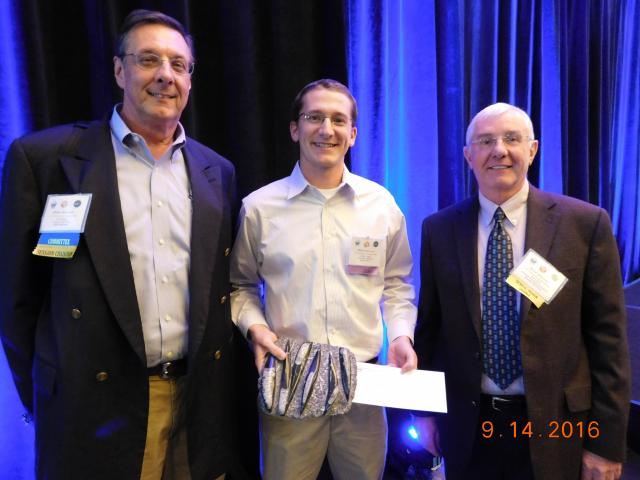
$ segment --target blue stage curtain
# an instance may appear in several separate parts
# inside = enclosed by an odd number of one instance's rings
[[[14,20],[17,13],[17,0],[0,0],[0,91],[2,91],[2,101],[0,101],[0,169],[10,143],[13,139],[27,131],[30,127],[28,88],[27,77],[24,64],[25,60],[22,46],[20,22]]]
[[[476,186],[462,156],[465,129],[472,116],[487,105],[501,100],[517,105],[530,113],[541,148],[528,178],[542,189],[563,193],[597,204],[610,211],[620,249],[625,282],[640,277],[639,189],[639,163],[640,15],[637,1],[472,0],[350,0],[347,10],[349,83],[359,102],[358,138],[351,157],[353,170],[386,185],[406,213],[413,252],[419,252],[419,229],[422,218],[475,192]]]
[[[21,39],[20,22],[15,21],[18,0],[0,0],[0,88],[2,99],[0,103],[0,170],[11,141],[31,128],[29,109],[27,78],[25,70],[25,61]],[[33,468],[34,460],[34,431],[31,425],[24,424],[21,419],[23,409],[14,386],[11,374],[5,360],[4,353],[0,353],[0,478],[27,480],[34,478]]]
[[[622,267],[627,283],[640,276],[640,129],[640,3],[636,0],[623,1],[623,9],[615,25],[616,45],[612,52],[613,59],[618,69],[612,95],[612,131],[610,156],[605,160],[610,176],[605,201],[612,205],[612,215],[614,230],[617,236],[622,258]]]

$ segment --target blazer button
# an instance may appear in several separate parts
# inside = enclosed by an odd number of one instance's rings
[[[480,352],[476,352],[475,351],[474,356],[476,359],[480,359],[481,357]]]
[[[220,304],[224,304],[227,300],[227,296],[222,296],[220,299]]]
[[[228,246],[224,251],[224,255],[225,257],[229,256],[229,255],[231,251],[231,250]]]
[[[219,360],[222,356],[222,354],[221,350],[217,350],[216,352],[215,350],[214,356],[215,360]]]
[[[473,401],[472,399],[471,404],[473,407],[477,407],[477,403],[474,399]]]
[[[82,313],[79,309],[75,308],[74,307],[71,311],[71,315],[73,319],[79,319],[82,317]]]
[[[103,382],[107,380],[108,380],[109,376],[107,372],[102,371],[98,373],[97,373],[95,378],[97,382]]]

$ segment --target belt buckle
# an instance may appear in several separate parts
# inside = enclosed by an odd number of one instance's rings
[[[495,411],[502,412],[502,410],[497,406],[496,402],[503,402],[503,404],[509,404],[511,400],[506,399],[496,396],[492,396],[491,399],[491,406]]]
[[[161,365],[161,372],[160,376],[161,378],[166,380],[171,378],[170,372],[169,370],[172,365],[172,362],[166,362],[162,364]]]

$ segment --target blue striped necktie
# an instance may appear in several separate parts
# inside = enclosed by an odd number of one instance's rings
[[[506,215],[499,206],[493,215],[494,226],[489,235],[486,254],[482,298],[482,331],[483,365],[484,373],[502,389],[508,387],[514,380],[522,374],[522,367],[520,347],[520,328],[516,303],[516,291],[505,282],[513,265],[513,256],[511,240],[503,225]]]

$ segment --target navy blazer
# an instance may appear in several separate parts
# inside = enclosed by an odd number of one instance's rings
[[[522,361],[528,413],[533,426],[530,448],[535,476],[540,479],[578,479],[583,447],[614,462],[624,460],[630,392],[629,367],[625,314],[618,253],[608,216],[603,209],[572,198],[543,192],[531,186],[528,199],[525,250],[534,249],[568,277],[568,282],[551,303],[537,308],[523,295],[520,308]],[[422,234],[421,286],[415,344],[421,368],[445,371],[449,413],[437,416],[441,443],[447,463],[447,480],[462,479],[462,472],[471,454],[479,418],[480,389],[482,369],[480,297],[477,256],[478,200],[475,196],[424,219]],[[552,439],[555,422],[561,425],[564,421],[573,423],[573,434]],[[589,437],[586,426],[592,421],[598,422],[598,432],[592,429]],[[584,422],[582,439],[579,434],[578,422]]]
[[[139,478],[146,437],[148,402],[148,381],[143,336],[119,198],[114,155],[108,122],[96,122],[82,125],[66,125],[30,134],[13,142],[5,162],[0,205],[0,242],[4,249],[0,259],[0,334],[21,400],[34,418],[36,431],[36,470],[38,478],[63,479],[88,479]],[[193,195],[189,294],[188,373],[186,377],[186,416],[191,473],[194,479],[212,479],[228,470],[229,404],[228,385],[231,381],[233,331],[229,306],[229,263],[235,196],[235,172],[230,162],[189,137],[184,152]],[[84,233],[72,260],[37,257],[31,253],[37,242],[40,220],[48,194],[93,193]]]

